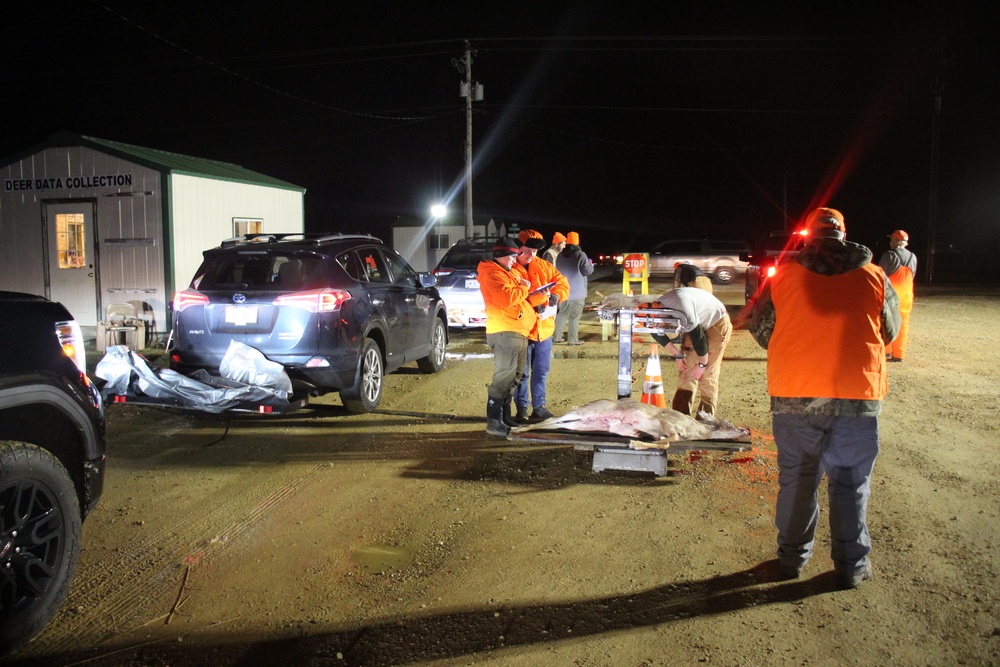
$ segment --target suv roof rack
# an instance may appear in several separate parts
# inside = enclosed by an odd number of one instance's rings
[[[380,239],[370,234],[317,232],[294,232],[292,233],[253,233],[223,240],[220,246],[224,248],[244,244],[251,244],[276,243],[284,241],[293,242],[302,242],[317,245],[327,242],[338,240],[370,240],[381,242]]]

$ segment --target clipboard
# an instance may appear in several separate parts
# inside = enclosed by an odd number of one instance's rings
[[[531,296],[539,293],[547,289],[550,289],[557,284],[557,280],[552,282],[548,283],[530,291],[528,295]]]

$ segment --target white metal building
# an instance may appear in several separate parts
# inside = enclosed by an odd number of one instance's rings
[[[304,232],[304,188],[230,164],[69,133],[58,133],[37,146],[0,161],[3,186],[0,196],[0,289],[33,293],[64,303],[84,328],[95,327],[110,303],[132,302],[147,331],[163,335],[169,328],[167,305],[176,289],[187,286],[202,259],[202,251],[218,245],[224,239],[249,232]]]
[[[399,217],[392,224],[392,247],[417,271],[429,271],[433,269],[451,246],[466,237],[464,220],[451,221],[442,219],[423,221],[417,218]],[[490,220],[478,223],[473,219],[473,229],[474,237],[496,237],[505,235],[507,227],[505,223]]]

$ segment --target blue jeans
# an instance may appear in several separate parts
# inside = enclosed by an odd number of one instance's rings
[[[550,337],[542,341],[530,341],[528,345],[527,360],[523,375],[515,390],[514,396],[516,405],[525,410],[529,404],[529,387],[530,389],[530,403],[534,409],[546,405],[546,386],[547,378],[551,365],[553,338]]]
[[[872,545],[866,521],[867,505],[870,494],[870,478],[879,448],[878,417],[860,417],[774,413],[772,419],[779,470],[779,486],[775,520],[778,531],[778,558],[782,563],[798,567],[804,565],[812,555],[819,514],[817,491],[824,472],[828,479],[829,518],[831,541],[831,555],[837,572],[851,575],[861,570]]]

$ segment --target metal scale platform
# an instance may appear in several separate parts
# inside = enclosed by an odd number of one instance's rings
[[[678,441],[663,445],[606,434],[591,434],[564,432],[547,432],[532,431],[522,434],[512,433],[511,438],[523,441],[570,444],[577,450],[593,452],[592,471],[613,470],[650,472],[657,476],[666,476],[668,466],[668,453],[680,454],[692,451],[713,451],[725,453],[734,453],[747,450],[749,444],[738,441]],[[632,389],[632,356],[633,334],[642,333],[675,336],[685,327],[686,319],[683,313],[669,308],[616,307],[612,308],[599,308],[597,312],[602,320],[618,322],[619,336],[617,390],[617,399],[630,398]]]

